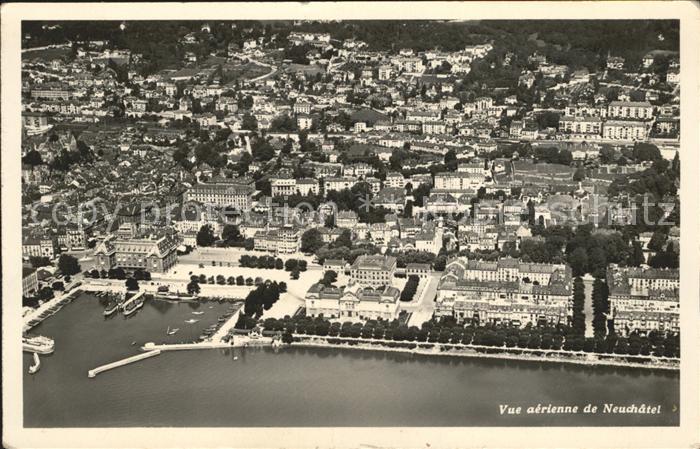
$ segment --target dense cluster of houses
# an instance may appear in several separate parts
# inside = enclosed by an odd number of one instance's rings
[[[469,45],[458,51],[374,51],[356,38],[339,42],[326,33],[292,32],[287,45],[309,47],[306,65],[281,59],[275,36],[265,35],[227,46],[225,54],[203,58],[194,49],[209,26],[179,38],[186,50],[181,67],[143,75],[138,69],[143,56],[98,42],[86,43],[73,57],[23,60],[23,157],[38,152],[44,163],[25,163],[22,172],[24,200],[23,256],[55,259],[60,252],[93,248],[98,269],[125,268],[164,272],[176,263],[178,246],[197,246],[197,234],[207,225],[218,238],[227,224],[236,225],[253,250],[277,254],[299,253],[303,234],[315,227],[329,244],[349,230],[355,244],[372,244],[382,253],[502,250],[532,238],[531,220],[545,227],[570,221],[625,223],[632,212],[627,198],[607,198],[606,191],[616,177],[645,170],[647,163],[603,163],[598,155],[605,144],[618,156],[629,145],[650,140],[673,149],[679,137],[678,59],[672,58],[665,76],[650,72],[656,55],[644,56],[637,74],[629,71],[623,58],[609,56],[604,73],[593,73],[550,62],[542,54],[532,54],[515,87],[531,89],[544,79],[546,87],[527,101],[515,94],[463,95],[463,77],[493,51],[493,44]],[[458,257],[448,262],[438,290],[436,315],[486,323],[562,323],[571,317],[571,270],[568,266],[534,264],[506,258],[490,263]],[[396,318],[400,292],[392,283],[397,260],[383,255],[359,257],[350,268],[351,282],[344,288],[316,284],[306,296],[307,314],[349,319]],[[620,270],[608,274],[616,325],[624,329],[677,329],[677,287],[660,281],[674,278],[667,272]],[[569,152],[574,163],[587,164],[586,176],[578,176],[576,167],[524,157],[492,157],[493,152],[513,143],[530,144],[532,148],[550,147]],[[384,209],[380,220],[362,219],[358,210],[338,209],[325,201],[330,192],[368,190],[367,207]],[[291,196],[322,197],[316,210],[293,209],[289,216],[277,217],[276,210]],[[86,157],[57,176],[47,167],[68,153]],[[215,140],[225,164],[203,162],[197,150]],[[63,225],[54,225],[57,203],[88,207],[91,215],[60,212]],[[274,150],[274,157],[258,157],[253,145],[262,140]],[[256,74],[230,79],[226,73],[243,67]],[[596,91],[599,85],[615,86],[615,97]],[[626,81],[609,81],[608,74],[627,74]],[[543,114],[555,115],[556,124],[540,120]],[[333,215],[334,227],[323,226],[328,215]],[[654,279],[642,289],[637,279]],[[248,159],[243,174],[237,164]]]

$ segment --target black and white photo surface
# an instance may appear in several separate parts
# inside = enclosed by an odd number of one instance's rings
[[[13,184],[20,206],[13,230],[3,225],[3,265],[21,272],[21,286],[4,293],[20,313],[14,346],[21,340],[19,422],[24,429],[131,428],[338,428],[591,427],[678,430],[685,412],[697,418],[697,397],[680,398],[685,359],[686,332],[696,335],[697,302],[680,283],[686,258],[697,259],[697,241],[680,250],[693,209],[681,215],[681,167],[696,162],[697,123],[680,121],[695,104],[682,102],[681,83],[697,92],[697,80],[680,76],[697,72],[697,57],[683,59],[682,18],[469,18],[444,19],[276,17],[212,14],[203,18],[119,15],[113,10],[102,19],[22,18],[17,39],[21,41],[20,109],[11,111],[21,129],[13,146],[6,146],[3,125],[3,157],[18,158],[16,178],[3,177],[3,187]],[[8,232],[21,252],[8,256],[5,241]],[[697,366],[687,369],[697,385]],[[684,190],[684,203],[698,193]]]

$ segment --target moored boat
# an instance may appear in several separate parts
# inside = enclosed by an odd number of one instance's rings
[[[109,316],[113,314],[118,310],[120,306],[119,303],[115,302],[113,304],[109,304],[103,313],[105,317],[106,316]]]
[[[133,304],[128,308],[124,308],[124,316],[129,316],[133,314],[139,309],[143,307],[144,302],[141,300],[137,300],[129,304]]]
[[[48,337],[40,336],[35,337],[23,337],[22,341],[23,347],[23,351],[36,353],[41,354],[51,354],[54,350],[54,341]]]

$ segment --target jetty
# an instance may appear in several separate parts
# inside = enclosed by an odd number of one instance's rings
[[[159,355],[162,351],[159,349],[155,349],[150,351],[138,354],[124,359],[100,366],[94,369],[88,371],[88,378],[94,378],[99,374],[106,371],[130,364],[132,363]]]
[[[121,308],[122,306],[122,310],[127,310],[129,305],[139,299],[145,295],[145,291],[140,291],[135,295],[122,303]]]
[[[253,346],[270,345],[274,345],[274,339],[270,337],[262,337],[252,338],[246,335],[238,335],[228,342],[218,341],[208,341],[193,343],[167,344],[157,344],[150,341],[140,348],[145,351],[151,351],[155,350],[162,351],[177,351],[186,350],[209,349],[237,348]]]

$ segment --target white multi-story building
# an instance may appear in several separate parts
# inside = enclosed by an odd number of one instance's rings
[[[352,265],[350,270],[351,276],[351,281],[364,287],[370,286],[374,288],[392,285],[394,273],[395,273],[397,262],[395,257],[375,255],[376,256],[363,255],[358,257]]]
[[[305,114],[300,114],[297,118],[297,125],[300,131],[301,130],[311,129],[313,125],[313,117]]]
[[[600,135],[602,131],[602,119],[598,117],[574,116],[565,116],[560,119],[559,126],[560,131],[562,131],[574,134],[583,134]]]
[[[379,67],[378,72],[378,78],[383,81],[391,79],[392,71],[392,67],[389,65],[383,65]]]
[[[252,199],[253,188],[249,186],[223,183],[206,183],[204,184],[197,184],[190,188],[185,194],[184,202],[193,201],[213,205],[219,207],[225,207],[227,206],[234,207],[240,210],[250,210]]]
[[[618,118],[641,120],[649,120],[653,118],[653,106],[648,102],[638,102],[614,101],[608,105],[608,117],[620,119]]]
[[[434,179],[434,189],[436,190],[454,193],[465,193],[479,188],[484,185],[485,181],[483,173],[459,172],[450,172],[436,173]]]
[[[286,225],[281,227],[265,230],[261,230],[256,233],[254,237],[254,250],[266,251],[277,254],[291,254],[296,253],[300,250],[301,240],[301,233],[299,228],[293,225]]]
[[[396,172],[391,172],[386,175],[384,182],[384,187],[397,188],[404,188],[407,182],[406,178],[400,173]]]
[[[440,121],[428,121],[422,123],[422,134],[445,134],[447,131],[447,127],[445,123]]]
[[[665,332],[679,332],[679,316],[680,312],[679,295],[680,280],[678,269],[622,268],[610,264],[607,271],[607,281],[609,292],[608,301],[616,332],[626,335],[633,331],[648,332],[653,330]]]
[[[647,123],[638,121],[608,120],[603,125],[603,137],[607,139],[616,140],[646,140],[648,136],[648,127]]]
[[[337,318],[352,321],[375,319],[382,319],[390,322],[397,317],[399,312],[399,302],[400,292],[396,287],[387,286],[375,289],[365,288],[358,284],[350,285],[344,288],[340,288],[332,286],[328,287],[319,283],[312,286],[308,291],[305,297],[306,315],[312,317]]]
[[[552,325],[568,323],[572,314],[571,303],[572,299],[571,270],[566,264],[540,264],[524,263],[514,259],[505,258],[494,262],[486,262],[457,258],[448,262],[439,284],[436,302],[436,316],[452,316],[460,322],[469,322],[481,325],[489,323],[507,323],[522,326],[530,323],[534,325],[546,323]]]
[[[352,188],[358,181],[356,177],[332,177],[324,179],[324,187],[326,192],[333,190],[339,191]]]

